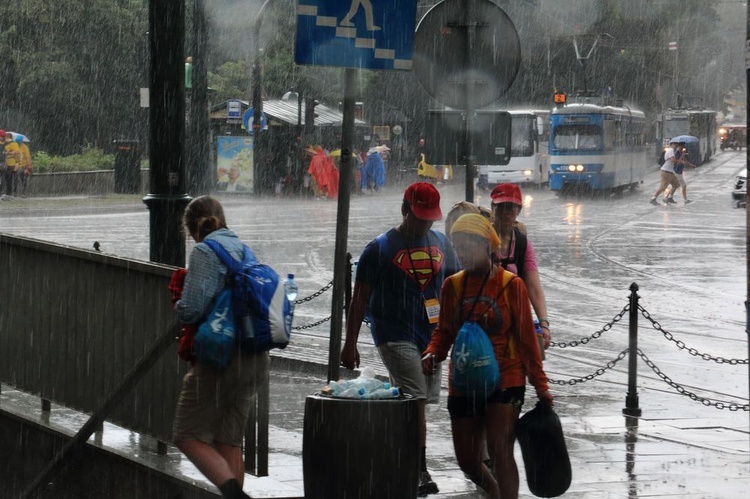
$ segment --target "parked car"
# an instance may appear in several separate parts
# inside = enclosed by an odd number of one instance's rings
[[[733,203],[735,208],[746,207],[747,205],[747,169],[743,169],[737,176],[735,180],[734,190],[732,192],[732,197]]]

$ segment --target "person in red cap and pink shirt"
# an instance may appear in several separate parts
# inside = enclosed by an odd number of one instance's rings
[[[441,375],[425,376],[421,368],[422,353],[430,341],[432,332],[439,319],[441,286],[446,278],[460,270],[460,265],[452,245],[444,234],[430,229],[434,222],[441,219],[440,194],[431,183],[415,182],[406,189],[401,207],[402,221],[400,225],[379,236],[368,244],[361,255],[358,263],[352,299],[347,318],[345,343],[341,353],[341,364],[350,370],[359,367],[360,361],[357,342],[361,326],[367,310],[373,339],[391,379],[391,383],[418,400],[420,405],[421,447],[420,477],[418,491],[420,496],[438,493],[438,488],[426,468],[425,453],[426,434],[425,403],[438,403]]]
[[[500,246],[495,252],[495,260],[505,269],[517,274],[525,282],[531,303],[542,330],[544,341],[544,349],[548,348],[551,340],[550,325],[547,314],[546,298],[541,285],[534,248],[524,232],[517,227],[516,220],[521,211],[523,204],[520,188],[516,184],[504,183],[495,187],[491,193],[493,220],[493,225],[500,239]]]

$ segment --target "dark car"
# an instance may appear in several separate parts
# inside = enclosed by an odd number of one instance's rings
[[[747,203],[747,169],[743,169],[737,176],[735,180],[735,184],[732,193],[732,197],[733,203],[735,208],[746,207]]]

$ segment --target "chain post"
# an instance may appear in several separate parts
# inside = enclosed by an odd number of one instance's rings
[[[641,411],[639,404],[637,390],[637,365],[638,353],[637,341],[638,319],[638,285],[634,282],[630,287],[631,292],[630,299],[629,322],[628,385],[628,390],[626,398],[626,406],[622,412],[627,416],[637,417],[641,416]]]

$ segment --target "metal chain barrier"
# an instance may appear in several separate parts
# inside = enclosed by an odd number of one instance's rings
[[[301,330],[310,329],[314,327],[318,326],[330,320],[332,316],[329,316],[317,322],[301,326],[292,326],[292,330]]]
[[[328,290],[333,286],[333,280],[326,285],[318,291],[307,297],[300,299],[294,301],[295,306],[296,305],[311,301],[313,299],[321,295]],[[303,330],[310,329],[320,325],[330,320],[331,316],[325,318],[314,323],[309,324],[300,326],[292,326],[292,330],[298,331]]]
[[[687,347],[685,343],[679,340],[676,340],[671,333],[663,329],[659,322],[652,318],[649,312],[640,305],[638,307],[643,317],[650,321],[654,329],[661,332],[668,340],[676,344],[679,349],[685,350],[692,355],[707,361],[713,361],[720,364],[728,364],[733,365],[748,364],[748,359],[726,359],[722,357],[715,357],[706,353],[702,353],[695,349]]]
[[[307,297],[300,299],[294,301],[295,304],[300,304],[311,301],[313,299],[321,295],[333,286],[333,280],[328,283],[328,284],[318,291]]]
[[[566,381],[562,380],[557,380],[548,378],[548,382],[552,384],[563,385],[573,385],[587,381],[589,381],[603,374],[608,370],[612,369],[615,365],[627,355],[629,349],[625,348],[614,360],[608,362],[605,367],[597,369],[593,374],[590,374],[581,378],[572,378]]]
[[[731,411],[736,411],[741,410],[746,411],[750,411],[750,404],[741,405],[736,403],[730,403],[718,401],[714,401],[708,398],[701,397],[694,393],[687,390],[683,387],[672,380],[665,374],[638,348],[637,353],[643,360],[654,372],[658,376],[669,385],[675,389],[679,393],[688,397],[692,400],[701,402],[704,406],[713,406],[719,409],[728,409]]]
[[[615,315],[613,319],[599,330],[595,332],[589,337],[583,338],[579,340],[575,340],[570,342],[562,342],[558,343],[553,341],[550,342],[550,347],[556,347],[561,348],[574,347],[586,344],[593,339],[597,339],[605,332],[609,331],[613,326],[615,324],[621,320],[624,315],[630,308],[630,304],[628,303],[621,312]]]

